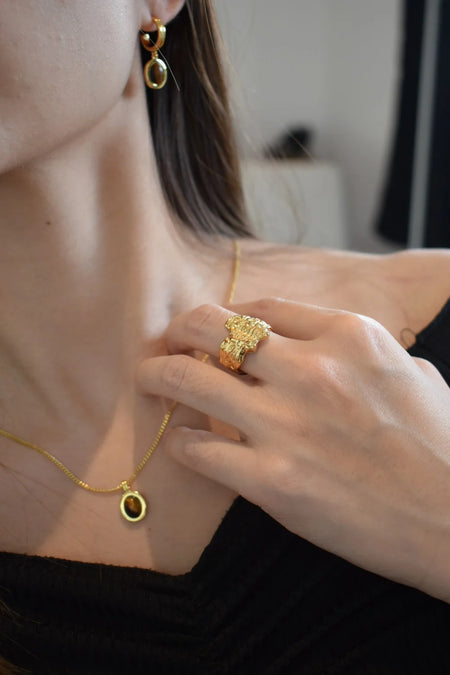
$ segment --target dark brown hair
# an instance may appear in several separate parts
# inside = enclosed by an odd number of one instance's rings
[[[167,202],[182,224],[197,233],[221,234],[227,236],[251,236],[245,212],[238,157],[225,80],[221,60],[221,41],[211,0],[186,0],[184,7],[168,26],[166,43],[161,51],[170,69],[167,83],[162,90],[147,90],[148,110],[160,179]],[[149,60],[150,54],[141,47],[143,64]]]
[[[186,0],[185,6],[169,26],[167,42],[162,52],[174,76],[169,75],[166,87],[155,91],[147,90],[147,103],[158,168],[163,191],[169,205],[182,224],[198,234],[220,234],[231,237],[252,236],[247,223],[240,174],[239,163],[226,86],[221,63],[220,48],[221,44],[211,0]],[[27,672],[10,664],[0,656],[0,675],[14,675]],[[151,56],[142,48],[142,60],[145,64]]]
[[[0,675],[31,675],[31,672],[15,666],[7,661],[2,657],[0,655]]]

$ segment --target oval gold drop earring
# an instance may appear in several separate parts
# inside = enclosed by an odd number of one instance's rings
[[[167,81],[167,67],[163,60],[159,58],[158,50],[164,45],[166,34],[166,28],[159,18],[151,17],[157,28],[157,38],[155,43],[150,39],[150,33],[140,31],[140,40],[143,47],[152,54],[152,58],[148,61],[144,67],[144,77],[147,86],[152,89],[162,89],[165,85]]]

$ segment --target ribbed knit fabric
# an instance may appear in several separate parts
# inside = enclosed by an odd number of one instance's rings
[[[428,360],[433,363],[450,386],[450,298],[446,304],[434,320],[423,330],[416,337],[416,341],[413,347],[408,350],[412,356],[420,357]]]
[[[92,675],[145,673],[168,675],[446,675],[450,673],[450,605],[416,590],[367,572],[291,533],[257,507],[238,496],[196,565],[186,575],[172,576],[141,569],[5,553],[0,553],[0,601],[8,607],[0,612],[0,655],[34,673]],[[430,358],[450,381],[450,300],[438,316],[417,338],[417,343],[410,353]]]

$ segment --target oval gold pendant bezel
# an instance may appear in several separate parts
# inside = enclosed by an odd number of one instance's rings
[[[127,490],[122,496],[120,504],[120,510],[123,517],[128,521],[133,523],[138,522],[144,518],[146,514],[147,506],[146,502],[142,495],[138,491],[132,490]],[[141,513],[136,517],[132,517],[127,514],[125,503],[126,499],[131,496],[137,498],[141,506]]]

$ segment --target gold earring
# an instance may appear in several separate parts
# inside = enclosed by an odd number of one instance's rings
[[[151,41],[150,34],[141,30],[140,40],[143,47],[148,51],[152,53],[152,58],[148,61],[144,67],[144,77],[147,86],[152,89],[162,89],[165,85],[167,81],[167,67],[163,60],[159,58],[158,50],[164,45],[166,34],[166,28],[159,18],[151,17],[156,26],[158,31],[156,42]]]

